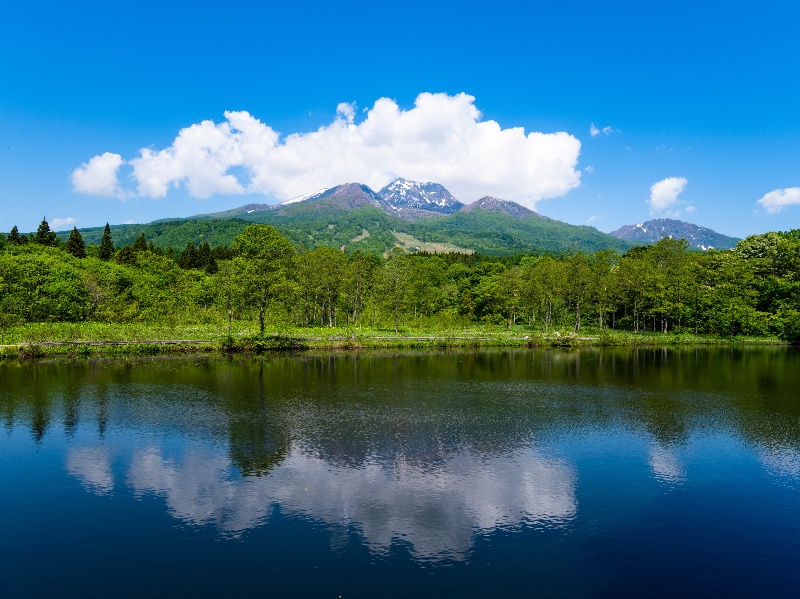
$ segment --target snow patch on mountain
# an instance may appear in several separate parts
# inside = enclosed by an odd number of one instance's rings
[[[323,194],[331,188],[322,188],[310,194],[303,195],[284,201],[277,205],[282,206],[292,204],[315,199]]]
[[[627,225],[609,234],[620,239],[635,242],[656,242],[663,238],[686,239],[692,248],[704,250],[713,249],[729,249],[735,246],[739,239],[723,235],[709,228],[673,219],[655,219],[647,222]]]
[[[426,210],[447,214],[455,212],[464,206],[441,184],[429,182],[420,183],[399,178],[390,183],[378,192],[378,196],[383,200],[395,211],[400,211],[405,209]]]

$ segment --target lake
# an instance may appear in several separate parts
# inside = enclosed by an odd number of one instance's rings
[[[782,347],[535,350],[276,355],[260,359],[208,357],[0,364],[0,595],[11,596],[233,595],[320,597],[723,596],[795,597],[800,587],[800,350]]]

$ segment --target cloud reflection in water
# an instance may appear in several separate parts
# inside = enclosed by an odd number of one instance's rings
[[[544,457],[535,449],[525,448],[504,454],[485,455],[463,450],[433,467],[426,467],[399,456],[390,464],[371,459],[356,467],[331,463],[299,445],[293,445],[286,458],[264,477],[239,476],[226,454],[204,445],[187,446],[180,458],[166,457],[158,446],[134,449],[128,465],[126,483],[137,495],[152,494],[164,498],[170,515],[193,525],[215,525],[225,536],[236,536],[265,522],[276,504],[283,514],[312,518],[340,530],[345,527],[358,531],[367,546],[375,553],[386,553],[397,541],[406,544],[414,556],[421,559],[464,559],[476,536],[501,528],[563,525],[576,516],[575,471],[565,460]],[[107,493],[114,486],[106,451],[79,449],[70,454],[68,470],[92,491]],[[94,457],[98,462],[96,469],[90,466]],[[107,474],[87,476],[102,470]]]
[[[114,477],[112,469],[110,451],[104,446],[97,447],[85,447],[73,449],[67,453],[66,462],[66,469],[69,474],[77,479],[84,487],[93,492],[102,495],[106,495],[112,492],[114,487]]]

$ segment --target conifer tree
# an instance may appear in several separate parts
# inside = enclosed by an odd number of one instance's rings
[[[18,226],[14,225],[9,234],[7,239],[8,243],[13,244],[20,244],[20,236],[18,230]]]
[[[199,245],[196,257],[194,268],[199,269],[206,269],[211,259],[211,249],[209,243],[206,241]]]
[[[124,264],[133,266],[137,265],[137,261],[136,254],[135,250],[129,245],[125,245],[118,250],[115,255],[114,260],[119,264]]]
[[[39,226],[36,234],[33,240],[34,243],[45,246],[56,247],[58,246],[58,238],[55,232],[51,231],[48,221],[44,217]]]
[[[219,268],[215,258],[213,254],[210,254],[207,262],[204,268],[206,273],[210,275],[216,274],[218,272]]]
[[[178,263],[182,269],[191,269],[196,268],[197,257],[197,250],[193,242],[189,241],[180,256]]]
[[[143,251],[147,251],[148,247],[146,239],[143,232],[136,239],[133,245],[133,250],[137,252]]]
[[[101,260],[108,261],[112,256],[114,252],[114,247],[111,235],[110,227],[108,223],[106,223],[99,248],[98,256]]]
[[[66,251],[70,254],[78,258],[85,258],[86,256],[85,243],[81,234],[74,226],[66,243]]]

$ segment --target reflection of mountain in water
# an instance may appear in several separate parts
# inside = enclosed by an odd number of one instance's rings
[[[235,535],[265,522],[276,505],[284,514],[310,517],[334,528],[349,527],[359,532],[372,552],[385,552],[396,542],[404,542],[419,559],[463,558],[472,545],[475,534],[522,526],[558,526],[576,516],[575,471],[563,460],[545,458],[534,449],[520,449],[510,454],[485,456],[465,450],[430,468],[408,462],[401,456],[388,465],[371,459],[357,467],[332,464],[295,444],[286,458],[265,477],[240,477],[225,454],[197,444],[188,448],[179,459],[165,457],[157,446],[135,449],[127,467],[127,484],[139,495],[151,493],[164,498],[170,514],[190,524],[214,524],[223,532]],[[113,485],[106,451],[100,448],[73,449],[68,456],[68,471],[93,492],[108,493]]]

